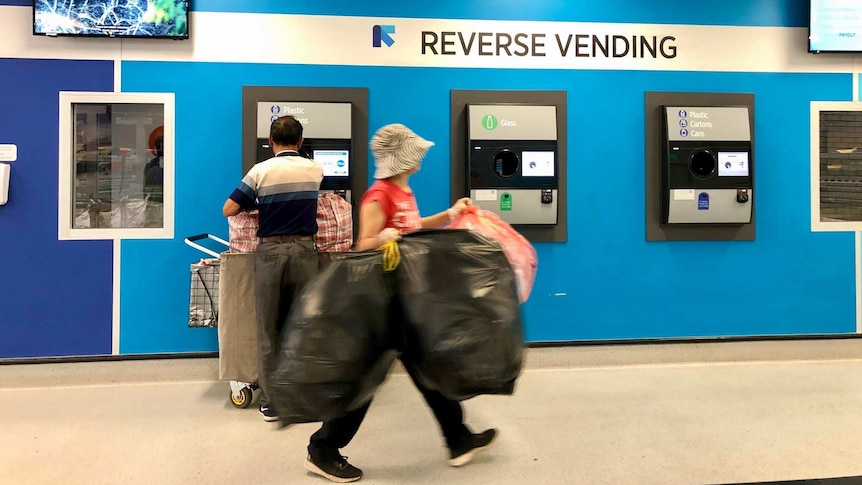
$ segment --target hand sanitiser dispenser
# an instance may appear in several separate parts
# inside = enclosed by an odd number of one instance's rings
[[[0,205],[5,205],[8,200],[9,185],[10,181],[11,166],[8,164],[0,163]]]

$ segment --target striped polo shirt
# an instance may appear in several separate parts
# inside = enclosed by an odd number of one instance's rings
[[[317,202],[320,184],[323,178],[322,166],[312,160],[302,157],[296,151],[282,151],[272,158],[254,165],[229,197],[244,209],[252,209],[256,207],[259,211],[259,224],[258,237],[281,236],[305,236],[317,234]]]

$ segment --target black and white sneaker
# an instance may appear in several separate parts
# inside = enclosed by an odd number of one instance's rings
[[[268,405],[260,405],[259,412],[263,417],[265,421],[270,422],[278,421],[279,419],[278,415],[272,407]]]
[[[450,449],[450,458],[447,463],[453,467],[457,467],[462,466],[468,463],[473,459],[475,455],[482,451],[489,449],[493,445],[498,432],[494,429],[490,429],[478,434],[471,434],[470,438],[461,446]]]
[[[342,456],[337,452],[321,452],[314,455],[309,453],[305,462],[305,468],[312,473],[316,474],[336,483],[348,483],[360,480],[363,475],[362,470],[358,469],[347,462],[347,457]]]

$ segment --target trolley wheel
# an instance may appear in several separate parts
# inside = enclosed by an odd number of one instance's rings
[[[230,399],[233,405],[238,408],[245,408],[249,407],[252,401],[253,396],[253,392],[251,388],[245,386],[240,392],[238,396],[231,392],[230,395]]]

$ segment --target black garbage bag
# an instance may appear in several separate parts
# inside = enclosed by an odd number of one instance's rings
[[[401,258],[397,270],[399,299],[404,310],[403,359],[409,359],[416,369],[422,383],[451,399],[461,401],[483,394],[513,394],[515,381],[521,372],[524,342],[522,322],[515,274],[498,243],[476,233],[465,230],[433,230],[416,232],[404,236],[399,244]]]
[[[283,424],[327,421],[368,403],[376,389],[385,379],[398,353],[392,350],[388,311],[393,302],[393,275],[383,271],[381,254],[377,252],[348,254],[333,260],[323,272],[305,288],[291,310],[283,335],[275,372],[270,378],[270,399]]]

